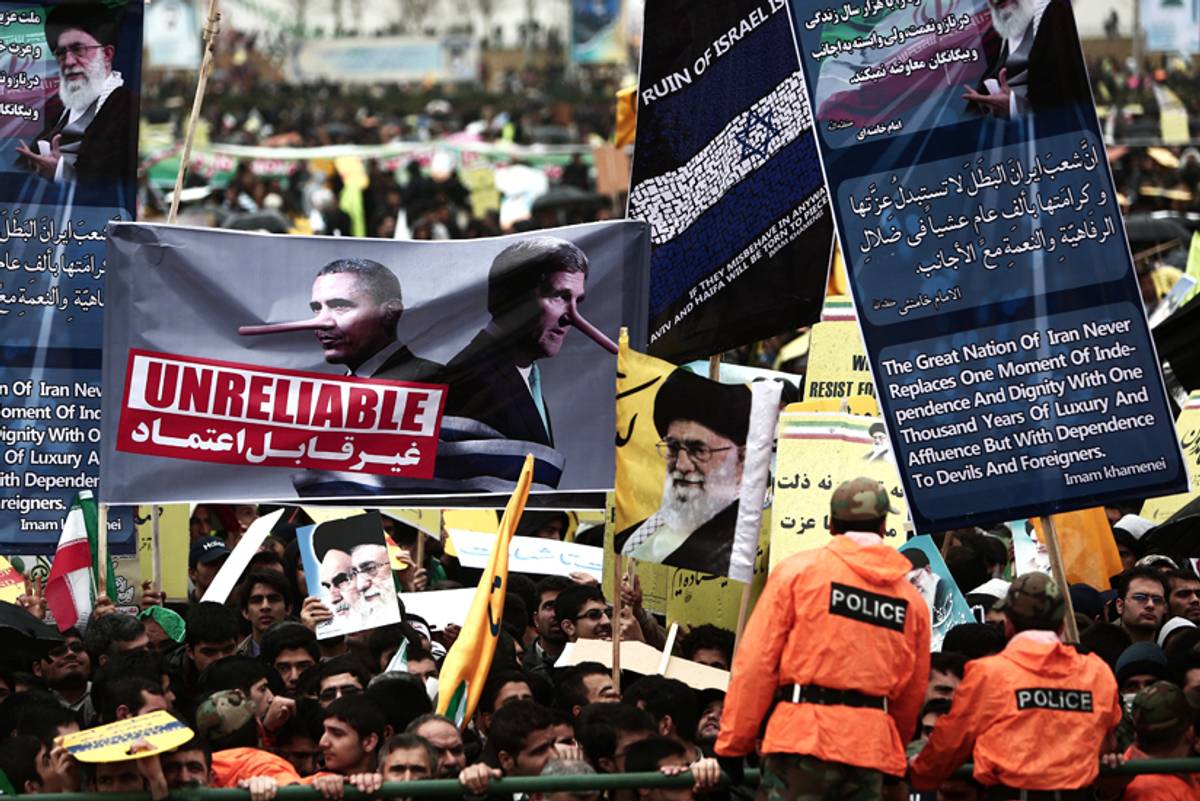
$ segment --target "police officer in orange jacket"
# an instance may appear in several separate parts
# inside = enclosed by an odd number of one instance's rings
[[[773,569],[743,635],[743,643],[735,658],[715,750],[720,757],[740,757],[754,751],[763,719],[775,701],[761,748],[764,756],[759,801],[881,799],[883,775],[902,776],[905,769],[905,742],[911,737],[927,686],[930,661],[930,614],[924,600],[905,578],[912,564],[882,540],[890,505],[885,489],[875,480],[859,477],[836,488],[831,501],[830,531],[835,536],[827,546],[793,555]]]
[[[1033,801],[1063,801],[1092,798],[1090,787],[1097,778],[1102,748],[1116,744],[1110,735],[1120,721],[1122,712],[1116,682],[1109,667],[1096,655],[1082,655],[1059,640],[1066,604],[1058,585],[1043,573],[1028,573],[1017,578],[997,608],[1004,612],[1008,645],[1001,653],[968,663],[949,712],[938,720],[932,735],[910,767],[911,785],[921,789],[934,789],[970,756],[974,761],[974,780],[989,788],[988,799],[1029,799]]]

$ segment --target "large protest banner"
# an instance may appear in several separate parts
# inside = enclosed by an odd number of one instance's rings
[[[274,236],[125,223],[111,228],[105,346],[106,409],[103,501],[113,503],[360,497],[380,501],[384,497],[504,495],[511,492],[528,452],[535,457],[534,487],[540,491],[601,491],[612,482],[614,413],[610,393],[581,393],[579,388],[612,386],[616,376],[615,336],[623,323],[637,342],[645,339],[646,226],[624,221],[541,231],[534,235],[435,243]]]
[[[695,3],[684,0],[648,0],[646,7],[637,112],[637,132],[628,216],[651,224],[650,355],[676,362],[704,357],[809,324],[818,318],[828,270],[832,230],[805,91],[786,18],[784,0]]]
[[[4,463],[0,471],[0,551],[28,554],[53,552],[73,496],[81,489],[96,489],[99,473],[101,336],[104,301],[104,227],[111,219],[133,219],[136,187],[136,154],[143,9],[140,0],[114,0],[110,2],[6,3],[0,11],[0,81],[5,89],[0,111],[0,340],[5,351],[0,370],[0,439],[4,446]],[[110,518],[109,540],[115,547],[132,542],[132,515]]]
[[[1179,491],[1187,484],[1092,102],[1069,1],[1009,2],[996,12],[986,0],[873,0],[843,4],[793,0],[791,11],[842,246],[876,386],[917,531],[933,531]]]

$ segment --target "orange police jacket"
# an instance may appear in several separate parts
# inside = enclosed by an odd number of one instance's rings
[[[754,750],[761,724],[781,686],[793,684],[852,691],[887,700],[887,710],[781,700],[771,714],[762,748],[763,753],[805,754],[828,761],[902,775],[906,766],[904,744],[913,733],[927,685],[930,660],[930,615],[927,605],[907,580],[910,562],[876,535],[853,532],[837,537],[821,549],[797,553],[779,564],[770,576],[746,628],[734,664],[716,748],[721,756],[741,756]]]
[[[1096,655],[1080,655],[1049,632],[1031,631],[1017,634],[1000,654],[970,662],[954,696],[951,711],[939,719],[928,742],[911,766],[911,785],[920,789],[934,789],[970,755],[974,762],[974,779],[985,785],[999,785],[1028,790],[1069,790],[1087,787],[1097,779],[1101,749],[1106,738],[1122,719],[1117,684],[1108,666]]]

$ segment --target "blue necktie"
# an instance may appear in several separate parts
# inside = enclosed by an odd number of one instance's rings
[[[540,373],[538,365],[535,361],[531,367],[529,386],[535,405],[540,416],[547,434],[549,433],[549,425],[546,411],[541,389]]]

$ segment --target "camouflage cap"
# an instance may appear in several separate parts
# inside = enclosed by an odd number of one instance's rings
[[[834,490],[831,500],[831,519],[846,522],[855,522],[877,520],[897,511],[891,507],[886,488],[879,482],[863,476],[844,482]]]
[[[1065,600],[1059,587],[1048,575],[1038,572],[1030,572],[1017,577],[1011,584],[1005,597],[996,604],[995,609],[1004,612],[1020,629],[1029,628],[1051,630],[1057,630],[1064,618],[1066,607]]]
[[[1158,681],[1137,693],[1132,704],[1131,717],[1138,740],[1160,741],[1177,737],[1193,722],[1193,712],[1182,689],[1169,681]]]
[[[254,710],[252,702],[240,690],[232,689],[213,693],[198,706],[195,717],[197,733],[203,738],[212,741],[230,736],[238,732],[254,718]]]

